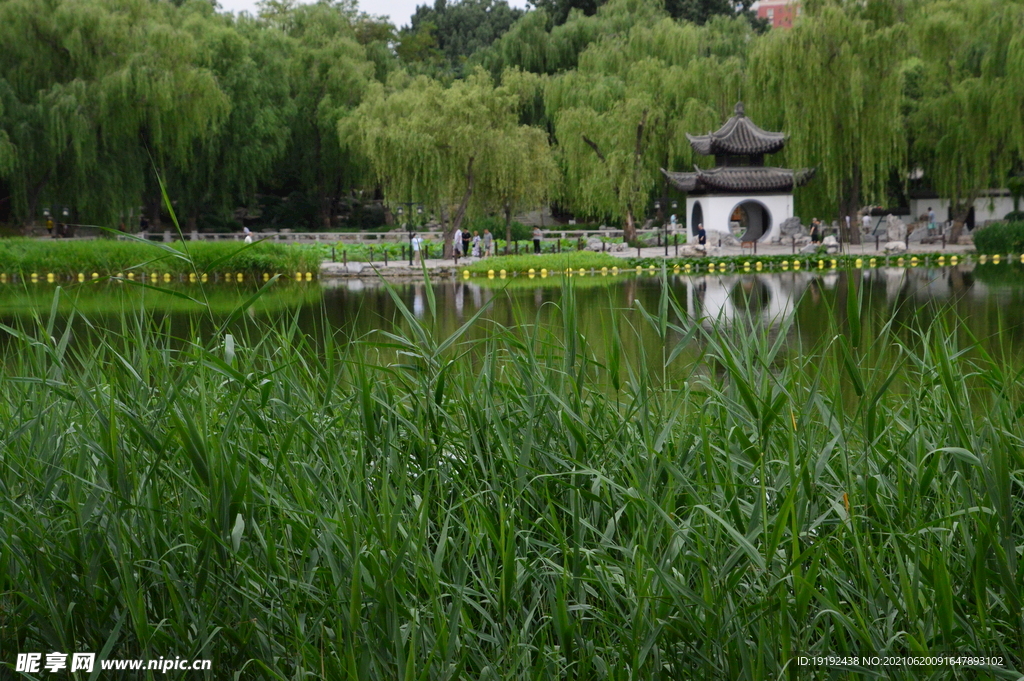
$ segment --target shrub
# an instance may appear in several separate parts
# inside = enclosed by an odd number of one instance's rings
[[[1024,221],[1004,223],[995,223],[975,231],[973,238],[976,249],[979,253],[994,254],[1015,254],[1024,252]]]

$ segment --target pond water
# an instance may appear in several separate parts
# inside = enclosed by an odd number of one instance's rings
[[[894,317],[907,334],[939,314],[965,320],[955,331],[965,346],[975,337],[983,346],[1024,359],[1024,267],[1014,264],[933,268],[802,271],[747,274],[669,275],[665,279],[681,310],[690,318],[717,318],[726,323],[778,328],[783,319],[794,317],[786,342],[792,353],[815,346],[829,331],[828,317],[835,317],[840,329],[846,328],[847,296],[858,295],[865,334],[871,334]],[[212,333],[255,289],[227,284],[171,288],[168,293],[119,283],[91,282],[61,289],[43,284],[9,285],[0,289],[0,323],[28,330],[56,310],[58,329],[70,321],[75,344],[94,342],[98,334],[121,329],[122,312],[147,308],[179,338],[197,338]],[[230,327],[241,337],[267,327],[250,321],[295,322],[319,343],[328,332],[344,339],[371,337],[376,330],[407,329],[408,324],[380,280],[345,280],[274,285]],[[561,306],[564,294],[562,277],[530,279],[522,276],[505,280],[480,278],[429,283],[435,301],[438,337],[452,333],[483,307],[487,308],[470,336],[483,334],[489,324],[514,325],[533,324],[556,333],[566,321]],[[599,357],[616,317],[627,351],[661,352],[659,338],[638,307],[657,313],[662,287],[662,276],[645,275],[579,276],[570,279],[575,295],[574,322]],[[390,285],[414,316],[425,321],[431,316],[427,283],[398,282]],[[0,333],[0,352],[13,341],[11,335]]]

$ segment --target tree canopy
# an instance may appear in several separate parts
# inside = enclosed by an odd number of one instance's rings
[[[788,133],[789,143],[773,164],[817,167],[817,178],[795,194],[799,215],[847,216],[868,204],[898,204],[909,190],[924,188],[949,197],[963,210],[988,188],[1013,185],[1024,170],[1024,6],[1017,0],[808,0],[793,29],[764,31],[751,20],[748,4],[706,0],[611,0],[586,4],[545,0],[524,13],[496,0],[437,1],[419,7],[405,29],[362,11],[353,0],[264,0],[256,16],[225,14],[207,0],[0,0],[0,221],[26,226],[39,220],[45,207],[68,207],[77,222],[132,227],[143,212],[158,227],[163,213],[155,176],[163,176],[177,209],[191,229],[231,228],[237,216],[279,227],[326,229],[358,224],[357,211],[368,202],[423,201],[451,229],[468,215],[509,213],[552,200],[580,218],[620,222],[629,228],[650,216],[653,200],[671,194],[658,168],[686,169],[710,159],[694,156],[683,133],[704,133],[721,125],[740,98],[759,125]]]

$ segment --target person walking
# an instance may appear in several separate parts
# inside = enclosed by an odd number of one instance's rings
[[[473,257],[478,258],[480,257],[480,249],[481,239],[479,235],[478,231],[474,231],[472,239],[472,250],[471,252]]]
[[[491,253],[493,242],[493,237],[489,230],[485,228],[483,236],[483,242],[484,256],[489,257],[493,254]]]
[[[810,228],[810,238],[812,243],[817,243],[821,241],[821,226],[819,221],[817,218],[813,218]]]
[[[534,254],[541,254],[541,244],[542,232],[539,226],[535,226],[532,234],[534,247]]]
[[[936,215],[931,206],[928,209],[928,232],[929,236],[935,233],[936,227]]]
[[[458,262],[458,258],[462,255],[463,251],[462,231],[461,228],[457,228],[454,233],[453,238],[453,254],[456,265]]]
[[[414,264],[421,264],[422,261],[421,256],[421,248],[424,240],[418,234],[414,233],[410,243],[412,248]]]
[[[871,218],[870,213],[865,213],[862,218],[863,233],[866,235],[871,233]]]

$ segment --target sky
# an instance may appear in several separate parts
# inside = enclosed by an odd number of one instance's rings
[[[407,26],[412,15],[418,5],[433,4],[433,0],[360,0],[359,4],[360,10],[373,15],[382,15],[390,17],[392,23],[398,27]],[[245,11],[255,15],[257,0],[218,0],[223,11],[238,12]],[[525,8],[526,4],[525,0],[510,0],[509,4],[514,7]]]

